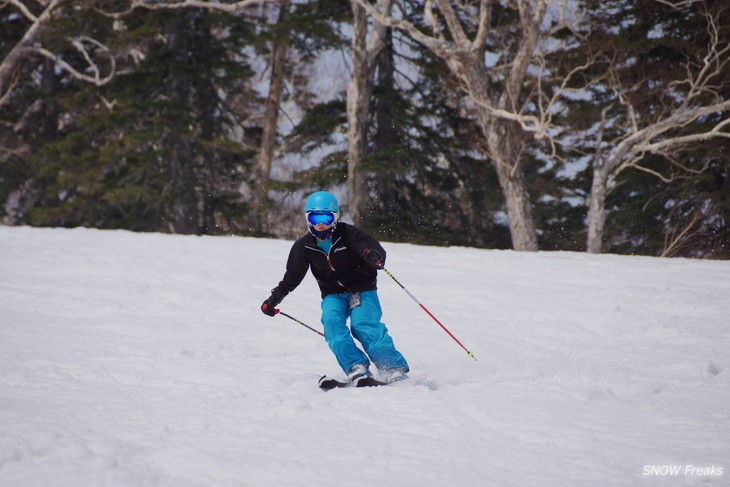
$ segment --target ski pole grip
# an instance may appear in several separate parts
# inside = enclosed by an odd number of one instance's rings
[[[264,303],[261,308],[264,313],[268,315],[273,317],[280,312],[280,310],[276,308],[272,308],[274,314],[271,314],[267,313],[268,308],[269,310],[269,305],[268,303]]]

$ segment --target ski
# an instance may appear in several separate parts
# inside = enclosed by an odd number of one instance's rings
[[[363,376],[355,378],[352,382],[355,387],[372,387],[388,385],[390,383],[381,381],[369,376]]]
[[[344,382],[324,375],[319,379],[318,386],[324,390],[329,390],[337,388],[356,387],[372,387],[388,385],[387,382],[380,381],[372,377],[366,376],[359,377],[352,381]]]
[[[343,382],[333,378],[323,375],[319,380],[318,384],[321,389],[325,390],[329,390],[337,388],[342,388],[349,387],[351,384],[348,382]]]

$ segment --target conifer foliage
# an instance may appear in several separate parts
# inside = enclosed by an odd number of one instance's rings
[[[340,196],[346,216],[354,177],[359,187],[353,214],[365,229],[382,239],[428,244],[533,249],[605,251],[670,256],[730,258],[730,9],[721,1],[616,0],[568,2],[569,10],[552,10],[561,2],[516,2],[512,0],[429,1],[315,0],[300,2],[258,0],[197,2],[117,0],[99,3],[13,0],[0,7],[0,223],[45,226],[83,226],[192,234],[234,234],[294,237],[303,231],[299,203],[308,191],[327,188]],[[382,22],[387,27],[368,65],[369,96],[358,151],[348,150],[348,77],[353,67],[353,13],[370,34]],[[519,57],[525,12],[540,12],[541,37],[530,60]],[[515,209],[506,188],[516,181],[528,232],[516,240]],[[513,170],[506,166],[499,148],[511,149]],[[521,81],[513,85],[516,60],[522,60]],[[465,61],[484,58],[484,65],[463,70]],[[471,44],[478,56],[459,51],[459,42]],[[377,10],[387,4],[392,18]],[[500,130],[512,138],[494,136]]]

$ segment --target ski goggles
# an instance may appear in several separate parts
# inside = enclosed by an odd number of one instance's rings
[[[336,217],[335,213],[331,212],[308,212],[307,217],[308,223],[313,226],[323,223],[326,225],[330,225],[334,223]]]

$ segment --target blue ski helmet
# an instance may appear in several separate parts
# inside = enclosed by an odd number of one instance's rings
[[[329,192],[323,191],[318,191],[309,196],[306,205],[306,212],[318,211],[323,212],[329,211],[334,213],[339,214],[339,205],[335,196]]]
[[[314,193],[308,198],[305,209],[305,213],[307,218],[308,231],[319,240],[326,240],[330,238],[336,226],[339,215],[339,205],[335,196],[328,192],[323,191],[319,191]],[[316,215],[310,220],[310,214],[323,214],[331,213],[332,222],[331,227],[321,231],[316,230],[313,225],[312,220],[316,220]]]

